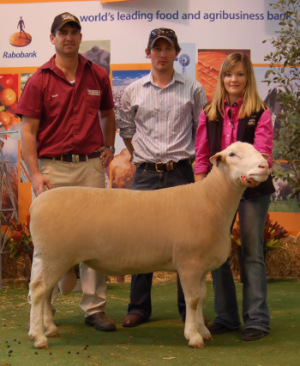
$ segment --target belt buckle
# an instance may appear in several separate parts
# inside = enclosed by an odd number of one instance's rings
[[[160,162],[155,163],[155,170],[158,172],[164,172],[164,170],[160,170],[158,167],[158,164],[162,164],[164,163],[160,161]]]
[[[61,157],[61,159],[60,159],[62,163],[66,164],[70,163],[68,162],[63,160],[63,156],[67,156],[70,154],[62,154]]]

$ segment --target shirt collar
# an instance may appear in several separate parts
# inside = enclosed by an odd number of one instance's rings
[[[54,70],[55,66],[56,68],[55,61],[55,55],[53,55],[48,62],[41,66],[41,69],[49,69]],[[91,66],[92,62],[80,54],[78,54],[79,62],[80,63],[84,64],[82,65],[89,64],[87,65]]]
[[[152,82],[153,84],[153,78],[150,70],[150,73],[145,76],[143,82],[142,86],[143,84],[143,86],[147,84]]]
[[[174,83],[175,82],[185,83],[184,82],[184,80],[183,76],[174,70],[173,75],[172,81],[167,85],[169,85]],[[145,77],[142,85],[144,86],[145,85],[151,83],[151,84],[155,84],[154,80],[153,79],[152,71],[149,71],[151,72],[147,75]]]
[[[225,106],[230,108],[231,107],[238,107],[240,108],[243,102],[243,99],[241,98],[231,106],[228,104],[226,98],[225,101]]]
[[[181,83],[184,83],[184,79],[183,75],[174,70],[173,79],[174,80]]]

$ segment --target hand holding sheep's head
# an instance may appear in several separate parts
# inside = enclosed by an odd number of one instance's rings
[[[267,159],[269,158],[268,154],[260,154],[251,144],[239,142],[235,142],[224,150],[216,154],[209,159],[211,163],[216,166],[228,170],[232,180],[237,182],[241,185],[252,188],[255,187],[268,178],[269,170]]]

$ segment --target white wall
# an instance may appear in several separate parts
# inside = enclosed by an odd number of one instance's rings
[[[52,21],[57,14],[68,11],[79,17],[82,22],[83,40],[111,40],[111,64],[134,63],[144,63],[149,61],[145,59],[144,51],[150,31],[157,27],[169,27],[175,30],[178,35],[180,43],[195,43],[195,53],[197,49],[250,49],[253,63],[264,63],[264,55],[271,51],[271,46],[269,42],[263,44],[262,40],[271,38],[278,27],[278,21],[269,19],[275,15],[275,11],[270,8],[269,1],[261,0],[183,0],[140,0],[102,5],[97,1],[21,4],[0,4],[0,31],[2,36],[0,46],[0,67],[39,66],[48,60],[54,52],[49,40],[50,28]],[[20,15],[25,20],[26,30],[32,37],[32,43],[25,47],[14,47],[9,44],[9,36],[18,31],[17,26]],[[9,54],[16,53],[36,53],[35,57],[21,58],[4,58],[5,53]],[[219,19],[223,12],[229,16],[251,15],[254,20],[248,19]],[[147,14],[147,19],[133,19],[131,18],[142,13]],[[184,15],[189,13],[200,19],[183,19]],[[160,17],[173,16],[172,20],[162,19],[157,19],[157,13]],[[121,20],[120,14],[130,19]],[[218,19],[213,20],[217,15]],[[102,18],[99,22],[100,14]]]

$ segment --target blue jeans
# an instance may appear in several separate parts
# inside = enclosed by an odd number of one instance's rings
[[[270,328],[270,316],[266,300],[267,296],[267,283],[263,249],[264,241],[263,236],[264,226],[270,201],[269,195],[241,200],[238,208],[241,234],[242,257],[244,273],[243,292],[243,311],[244,329],[253,328],[269,332]],[[231,270],[229,258],[222,266],[212,272],[214,284],[215,302],[215,311],[218,316],[214,319],[214,323],[220,323],[231,329],[237,329],[241,325],[239,314],[235,286]]]
[[[191,165],[184,165],[172,171],[160,173],[154,170],[147,170],[139,167],[137,168],[133,184],[132,189],[137,190],[155,190],[177,186],[192,183],[194,182],[194,173]],[[128,307],[128,313],[135,313],[141,315],[146,320],[150,318],[152,312],[151,295],[152,279],[153,273],[132,275],[130,298],[130,303]],[[185,322],[186,309],[184,296],[179,278],[177,274],[178,297],[178,301],[177,303],[180,316]]]

